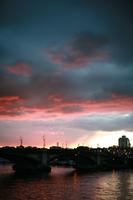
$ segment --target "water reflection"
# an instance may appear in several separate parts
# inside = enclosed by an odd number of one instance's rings
[[[133,199],[133,177],[132,172],[133,174],[132,170],[130,173],[125,171],[125,172],[120,174],[120,173],[118,174],[119,186],[120,190],[119,195],[120,193],[119,199],[126,199],[124,200],[129,199],[127,200]]]
[[[0,166],[0,199],[3,200],[62,200],[113,200],[129,200],[133,199],[133,175],[132,171],[122,171],[102,172],[83,174],[78,174],[72,169],[57,168],[53,168],[51,173],[47,175],[43,174],[35,176],[21,176],[15,175],[12,171],[10,167],[6,167],[2,168]]]

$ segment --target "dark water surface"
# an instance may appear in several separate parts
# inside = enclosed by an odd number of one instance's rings
[[[114,172],[116,171],[106,172],[99,172],[84,174],[78,174],[72,169],[68,168],[53,168],[52,173],[48,175],[28,176],[16,176],[13,172],[10,166],[0,166],[0,200],[88,200],[133,200],[133,171],[120,171]]]

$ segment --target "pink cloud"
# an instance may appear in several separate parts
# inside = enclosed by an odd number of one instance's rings
[[[11,101],[16,101],[20,99],[20,97],[18,96],[1,96],[0,98],[0,102],[3,102],[1,101],[5,102],[8,101],[6,102]]]
[[[133,111],[133,97],[131,97],[113,94],[111,99],[97,101],[95,100],[70,101],[62,100],[64,99],[60,97],[58,98],[55,96],[52,97],[55,104],[54,105],[55,110],[61,110],[59,111],[66,114],[67,113],[73,114],[71,113],[88,113],[88,114],[92,112],[111,112],[115,111],[122,112]]]
[[[8,68],[8,72],[18,75],[24,76],[28,76],[31,75],[31,69],[29,65],[25,63],[21,63],[17,62],[16,64],[8,66],[7,70]]]
[[[29,99],[23,99],[18,96],[10,96],[0,97],[0,119],[12,119],[10,118],[19,119],[35,119],[52,118],[65,117],[63,118],[72,117],[76,117],[88,114],[96,113],[123,112],[129,112],[133,111],[133,97],[122,96],[113,94],[111,98],[109,99],[97,101],[95,100],[72,100],[74,101],[66,100],[62,96],[54,95],[50,95],[47,100],[50,104],[43,102],[38,105],[31,105],[28,103]]]

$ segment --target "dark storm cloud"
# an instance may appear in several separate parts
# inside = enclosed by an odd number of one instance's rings
[[[133,96],[133,78],[132,69],[123,68],[123,69],[120,68],[113,64],[112,64],[104,63],[106,64],[101,64],[96,66],[92,66],[88,72],[86,74],[84,78],[83,85],[84,83],[84,90],[88,91],[88,98],[89,96],[89,91],[90,93],[90,98],[99,100],[102,99],[111,98],[112,94],[115,94],[127,96]]]
[[[30,0],[26,1],[22,1],[12,0],[14,1],[4,0],[6,1],[1,1],[0,12],[1,17],[0,26],[2,38],[1,42],[4,41],[3,52],[8,53],[9,61],[16,62],[12,59],[25,59],[25,57],[30,60],[38,60],[42,58],[36,53],[50,44],[54,43],[58,44],[62,42],[67,34],[67,38],[75,33],[78,33],[87,31],[95,35],[103,35],[111,41],[109,45],[110,47],[111,56],[110,60],[119,64],[125,67],[128,63],[132,64],[133,53],[132,49],[133,43],[132,37],[133,33],[133,25],[132,27],[133,16],[132,12],[133,4],[131,0],[123,1],[114,1],[116,0],[109,1],[101,0],[89,1],[85,0],[61,1],[59,0],[55,2],[53,1],[32,1]],[[75,61],[76,61],[77,57],[82,55],[82,50],[86,53],[90,50],[89,57],[95,59],[95,55],[91,56],[94,50],[95,54],[97,51],[97,46],[90,48],[82,42],[82,48],[76,55],[71,55],[69,52],[64,59],[64,55],[61,60],[70,64]],[[72,51],[80,48],[76,42],[70,49]],[[83,64],[86,64],[88,60],[85,55],[80,62]],[[91,36],[93,41],[95,42],[94,36]]]
[[[76,72],[68,71],[64,73],[55,73],[57,72],[45,73],[31,74],[30,77],[22,77],[21,74],[15,75],[11,73],[3,72],[0,81],[0,90],[1,96],[18,96],[25,101],[20,104],[31,108],[34,107],[43,109],[44,108],[49,108],[53,109],[53,113],[55,106],[59,107],[61,106],[56,102],[60,101],[60,104],[65,103],[62,107],[62,112],[66,113],[83,111],[79,104],[87,103],[85,101],[91,100],[95,102],[103,102],[107,100],[111,100],[113,97],[113,95],[120,95],[122,101],[123,96],[127,97],[131,97],[133,95],[132,90],[133,86],[133,82],[132,75],[129,70],[121,70],[113,65],[101,64],[100,66],[98,65],[90,67],[89,70],[84,72],[80,71]],[[71,105],[76,102],[79,105]],[[15,105],[18,107],[21,105],[17,104]],[[99,71],[99,67],[102,69]],[[66,103],[70,103],[68,106]]]
[[[71,103],[82,103],[89,100],[98,102],[101,101],[111,100],[113,95],[133,97],[133,80],[132,55],[133,51],[132,28],[131,24],[132,20],[131,5],[130,1],[121,1],[121,3],[114,1],[109,2],[105,1],[65,1],[36,1],[20,1],[14,0],[12,1],[7,0],[1,1],[0,12],[1,17],[0,26],[0,40],[1,44],[0,51],[1,62],[0,65],[1,69],[0,88],[0,92],[1,96],[19,96],[23,101],[23,106],[41,108],[59,106],[58,100],[65,104],[65,106],[62,105],[62,112],[66,113],[75,112],[84,110],[78,105],[72,107]],[[26,68],[21,69],[14,63],[20,63],[20,60],[25,66],[30,65],[30,76],[26,77],[21,75],[26,73]],[[54,64],[48,63],[47,50]],[[67,101],[71,105],[66,105]],[[67,68],[64,71],[64,66]]]
[[[107,18],[108,27],[105,24],[106,32],[111,41],[110,47],[111,51],[112,61],[120,66],[124,67],[128,67],[128,65],[132,65],[133,61],[133,50],[132,52],[133,44],[133,38],[132,40],[133,30],[132,22],[133,20],[133,11],[132,13],[133,7],[133,2],[131,0],[125,1],[114,1],[106,2],[104,6],[103,4],[103,17]]]
[[[95,35],[89,32],[85,32],[77,35],[69,42],[62,47],[60,47],[54,50],[54,49],[49,50],[48,53],[51,59],[55,64],[59,64],[65,67],[73,67],[77,68],[82,67],[92,62],[96,62],[98,60],[104,60],[106,57],[106,51],[104,50],[107,44],[107,40],[103,36]]]
[[[19,78],[8,74],[4,72],[1,72],[0,85],[0,92],[1,96],[20,96],[22,95],[23,97],[25,93],[25,89],[27,85],[24,80],[19,79]]]
[[[100,73],[98,71],[99,66],[96,66],[89,69],[88,73],[79,73],[75,74],[75,72],[60,73],[46,74],[32,74],[24,79],[24,77],[18,74],[5,74],[0,80],[0,88],[1,96],[12,97],[19,97],[17,102],[12,101],[3,103],[3,105],[6,111],[5,114],[8,116],[9,112],[13,113],[24,114],[23,109],[24,107],[26,110],[26,112],[32,112],[35,108],[43,110],[46,112],[60,112],[68,114],[87,111],[90,112],[94,109],[96,112],[98,108],[104,110],[103,107],[110,106],[111,100],[112,102],[111,110],[114,104],[114,109],[121,109],[126,110],[127,108],[132,109],[131,104],[132,91],[133,85],[132,76],[129,76],[129,74],[122,71],[112,70],[112,66],[107,67],[103,67]],[[2,110],[1,112],[2,116],[4,114]],[[105,104],[101,105],[102,101]],[[108,101],[110,102],[108,105]]]
[[[116,63],[120,66],[124,67],[128,67],[128,63],[132,65],[133,61],[133,49],[132,51],[133,45],[133,38],[132,40],[133,30],[132,22],[133,20],[133,11],[132,13],[133,8],[133,4],[132,0],[126,0],[128,1],[120,0],[116,1],[114,0],[110,1],[102,0],[101,1],[97,0],[91,1],[85,0],[81,1],[79,0],[78,2],[82,9],[84,6],[85,11],[91,12],[92,10],[92,18],[93,24],[90,26],[95,26],[95,24],[98,28],[100,25],[99,32],[100,32],[105,34],[108,38],[111,41],[109,45],[110,46],[111,60],[109,60]]]

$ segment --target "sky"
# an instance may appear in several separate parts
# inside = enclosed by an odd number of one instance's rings
[[[118,138],[125,134],[129,138],[133,147],[133,24],[133,4],[132,0],[44,0],[1,0],[0,3],[0,146],[16,146],[20,144],[20,137],[23,137],[23,145],[43,147],[43,134],[46,141],[46,147],[54,145],[58,142],[60,146],[74,147],[81,145],[92,147],[106,147],[118,144]]]

